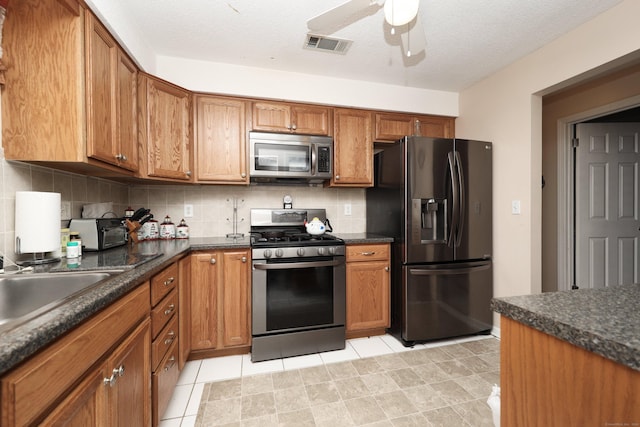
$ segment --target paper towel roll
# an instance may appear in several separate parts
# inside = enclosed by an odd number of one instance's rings
[[[61,193],[25,191],[16,192],[15,219],[16,253],[28,253],[51,252],[60,249],[61,239],[60,233],[61,225]]]

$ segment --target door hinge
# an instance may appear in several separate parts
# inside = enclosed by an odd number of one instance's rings
[[[579,139],[577,138],[573,138],[572,141],[572,146],[573,148],[577,148],[579,145]]]

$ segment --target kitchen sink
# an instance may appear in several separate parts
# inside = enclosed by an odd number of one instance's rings
[[[104,271],[61,273],[29,273],[0,276],[0,331],[14,325],[31,319],[58,306],[70,298],[76,296],[102,281],[122,271]]]

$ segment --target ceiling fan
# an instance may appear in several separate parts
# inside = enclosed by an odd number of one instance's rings
[[[408,58],[424,50],[426,46],[426,40],[423,27],[418,16],[419,0],[349,0],[344,3],[333,8],[307,21],[307,26],[310,31],[330,33],[349,24],[349,19],[355,17],[357,21],[363,17],[363,13],[370,9],[370,14],[377,12],[380,8],[384,8],[385,21],[391,26],[391,34],[400,33],[403,52]]]

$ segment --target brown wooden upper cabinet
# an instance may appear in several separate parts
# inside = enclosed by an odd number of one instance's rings
[[[252,129],[256,130],[272,132],[287,132],[303,134],[324,135],[329,135],[331,127],[331,109],[327,107],[301,104],[273,102],[254,102],[252,109]]]
[[[372,129],[373,114],[371,111],[346,108],[334,108],[334,172],[329,186],[368,187],[373,185],[373,152]]]
[[[205,95],[197,95],[194,102],[196,111],[195,128],[194,161],[196,182],[224,184],[236,184],[249,185],[246,149],[247,121],[250,102],[245,100]]]
[[[7,67],[2,97],[3,146],[6,159],[33,162],[46,166],[97,176],[131,176],[137,168],[136,107],[136,67],[96,18],[85,8],[84,3],[73,0],[44,0],[39,2],[17,1],[9,3],[3,30],[3,62]]]
[[[137,69],[135,65],[119,47],[114,39],[102,24],[92,14],[86,13],[86,68],[87,80],[86,84],[87,144],[87,156],[134,171],[138,170],[138,161],[136,105]]]
[[[382,113],[375,113],[375,128],[374,141],[379,142],[393,142],[405,136],[420,136],[440,138],[454,138],[454,118],[450,117],[404,114]]]
[[[188,181],[192,180],[191,157],[191,93],[185,89],[145,73],[140,72],[138,80],[138,118],[141,165],[140,175],[145,178],[157,178],[181,181]]]

